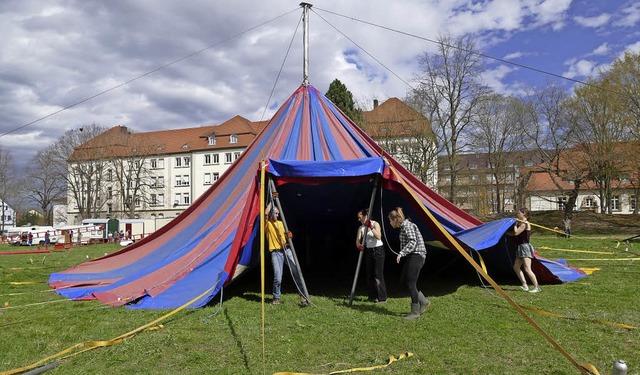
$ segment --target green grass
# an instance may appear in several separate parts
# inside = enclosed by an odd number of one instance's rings
[[[409,299],[403,286],[398,284],[396,266],[386,268],[390,298],[386,305],[380,306],[365,302],[362,286],[352,307],[347,305],[350,277],[325,280],[311,277],[307,281],[314,307],[299,308],[290,277],[285,276],[283,304],[278,306],[265,305],[264,347],[262,337],[262,320],[259,270],[255,270],[224,290],[223,306],[183,310],[163,321],[161,329],[144,331],[119,344],[94,350],[64,360],[49,374],[258,374],[288,371],[326,374],[332,371],[386,364],[389,356],[409,351],[415,355],[369,374],[574,374],[580,372],[492,288],[483,286],[474,272],[460,274],[423,272],[419,285],[434,304],[420,319],[406,323],[401,317],[409,312]],[[563,239],[535,233],[532,240],[542,256],[552,259],[567,258],[572,266],[601,268],[590,276],[575,283],[542,286],[543,293],[531,294],[520,291],[515,277],[497,280],[515,303],[563,315],[565,319],[527,312],[535,322],[579,363],[592,363],[603,373],[610,374],[617,358],[627,360],[631,374],[640,373],[640,330],[623,328],[592,322],[598,319],[640,327],[639,262],[618,260],[640,255],[640,243],[631,244],[627,252],[608,236]],[[36,362],[80,342],[112,339],[165,315],[170,311],[141,310],[107,307],[97,302],[69,302],[52,293],[46,284],[49,274],[116,250],[118,245],[95,245],[66,252],[0,256],[0,307],[0,352],[0,373]],[[562,249],[614,252],[606,255],[542,249],[545,247]],[[3,244],[0,251],[18,250]],[[38,284],[10,284],[24,281]]]

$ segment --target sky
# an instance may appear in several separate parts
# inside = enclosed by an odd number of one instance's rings
[[[0,149],[10,151],[17,166],[25,167],[38,150],[44,149],[65,133],[92,124],[108,127],[123,125],[136,132],[216,125],[238,115],[253,121],[267,120],[302,83],[304,54],[300,0],[253,0],[115,0],[109,1],[87,0],[2,0],[0,10]],[[391,97],[404,98],[420,70],[418,61],[426,53],[435,52],[434,41],[441,35],[459,36],[472,33],[479,53],[495,58],[482,58],[487,68],[481,79],[499,93],[516,94],[524,87],[557,82],[574,85],[598,74],[626,51],[640,53],[640,4],[635,0],[402,0],[324,0],[315,2],[309,13],[309,83],[325,94],[331,81],[338,78],[352,93],[358,105],[369,111],[375,98],[381,103]]]

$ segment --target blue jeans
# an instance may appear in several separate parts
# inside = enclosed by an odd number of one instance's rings
[[[291,249],[283,250],[275,250],[271,252],[271,257],[274,275],[273,284],[273,299],[280,299],[281,293],[281,287],[285,258],[286,254],[286,263],[292,274],[299,294],[301,294],[302,286],[302,282],[295,263]]]

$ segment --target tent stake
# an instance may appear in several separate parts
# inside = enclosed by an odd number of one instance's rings
[[[360,270],[364,251],[364,248],[359,254],[356,269],[352,286],[350,294],[349,302],[349,306],[351,306],[353,302],[354,297]],[[379,179],[377,174],[374,180],[374,185],[372,193],[368,210],[369,214],[369,219],[371,219],[373,207],[378,186]]]

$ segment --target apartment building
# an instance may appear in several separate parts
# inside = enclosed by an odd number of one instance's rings
[[[175,217],[187,208],[219,179],[265,126],[267,122],[252,122],[239,115],[221,124],[191,128],[135,133],[123,126],[116,126],[77,148],[69,159],[69,174],[82,174],[75,171],[84,164],[91,164],[100,172],[89,185],[93,186],[95,200],[84,205],[93,204],[92,216],[101,218],[164,219]],[[88,194],[84,191],[73,193],[79,189],[70,188],[67,200],[67,223],[80,225],[81,219],[77,198]]]

